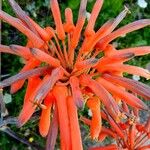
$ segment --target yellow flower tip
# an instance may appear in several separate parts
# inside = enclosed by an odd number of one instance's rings
[[[3,91],[2,87],[1,89],[0,87],[0,93],[4,92]]]
[[[94,137],[92,138],[91,136],[92,140],[95,140],[93,141],[98,142],[98,137]]]
[[[115,121],[118,123],[125,119],[127,119],[127,115],[126,117],[125,113],[119,113],[118,116],[117,116]]]
[[[129,124],[132,125],[136,122],[136,116],[131,116],[129,119]]]
[[[47,109],[47,106],[43,104],[37,99],[33,101],[29,101],[32,103],[33,103],[33,107],[36,106],[37,106],[42,109]]]
[[[131,12],[127,6],[125,4],[124,7],[125,11],[129,14],[131,14]]]
[[[121,121],[121,115],[120,114],[116,116],[115,121],[118,123],[122,122]]]
[[[83,94],[83,98],[86,103],[89,98],[89,96],[85,94]]]
[[[117,99],[117,102],[120,107],[122,104],[122,103],[121,99]]]
[[[47,107],[47,106],[43,104],[41,104],[38,106],[42,109],[45,109],[46,111]]]
[[[145,79],[148,80],[150,79],[150,74],[149,70],[145,69],[147,74],[148,74],[148,77]]]
[[[127,117],[125,113],[121,113],[121,118],[123,119],[127,119]]]
[[[150,73],[148,78],[146,78],[146,80],[150,80]]]
[[[34,138],[32,137],[31,138],[30,136],[29,141],[31,144],[34,140]]]

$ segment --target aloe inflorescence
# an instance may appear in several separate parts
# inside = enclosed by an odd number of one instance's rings
[[[14,93],[21,89],[27,79],[27,86],[23,106],[17,121],[19,127],[23,126],[31,117],[38,106],[41,110],[41,114],[39,124],[39,131],[42,136],[47,138],[47,149],[54,149],[59,127],[60,135],[61,149],[74,150],[79,150],[83,149],[77,110],[83,108],[85,104],[92,112],[92,116],[91,120],[81,116],[80,120],[90,126],[90,138],[102,141],[108,136],[112,137],[116,140],[116,144],[94,149],[132,149],[143,150],[150,146],[142,144],[143,138],[150,139],[150,125],[149,121],[143,127],[140,123],[138,114],[139,110],[148,110],[148,106],[139,98],[146,100],[150,100],[150,87],[140,82],[129,79],[123,76],[123,72],[141,76],[150,80],[150,71],[139,67],[126,64],[124,63],[136,56],[142,56],[150,53],[150,46],[143,46],[118,50],[110,43],[115,39],[123,35],[150,25],[150,19],[145,19],[139,20],[114,30],[125,17],[129,11],[127,7],[114,19],[109,20],[96,31],[94,29],[95,23],[102,6],[104,0],[96,0],[90,16],[86,24],[86,10],[87,0],[81,0],[77,22],[74,24],[72,11],[69,7],[65,9],[65,21],[62,22],[59,6],[57,0],[50,0],[50,5],[55,24],[55,29],[50,26],[42,28],[24,12],[14,0],[8,0],[17,17],[13,17],[1,10],[0,13],[0,19],[12,25],[24,34],[27,38],[27,42],[26,46],[14,45],[0,45],[0,52],[8,53],[22,57],[25,61],[25,64],[18,74],[11,77],[0,82],[1,89],[11,85],[11,93]],[[102,126],[102,120],[106,121],[110,124],[110,128]]]

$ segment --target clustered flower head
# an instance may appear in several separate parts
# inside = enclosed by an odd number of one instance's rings
[[[132,66],[124,63],[136,56],[141,56],[150,53],[150,46],[144,46],[117,50],[111,43],[114,39],[133,31],[150,25],[150,19],[142,19],[129,24],[115,30],[118,25],[130,11],[126,8],[114,19],[110,19],[101,27],[95,32],[94,27],[95,23],[102,6],[104,0],[96,0],[92,11],[87,23],[86,18],[86,10],[87,0],[81,0],[77,22],[74,24],[72,11],[69,7],[65,9],[65,21],[62,23],[59,7],[57,0],[50,0],[50,5],[55,24],[55,29],[49,26],[42,28],[29,17],[25,13],[14,0],[8,0],[15,13],[18,18],[13,17],[1,10],[0,13],[0,19],[10,24],[26,35],[28,41],[26,46],[15,45],[6,46],[0,44],[0,52],[8,53],[20,56],[25,60],[25,64],[18,74],[0,82],[0,88],[11,86],[10,92],[14,93],[21,89],[27,79],[27,86],[22,109],[18,118],[18,126],[21,127],[29,120],[38,106],[41,110],[41,114],[39,124],[39,131],[42,136],[47,138],[47,149],[54,149],[55,144],[59,128],[60,134],[60,144],[62,150],[83,150],[77,110],[83,108],[85,104],[92,111],[92,118],[89,120],[83,116],[79,119],[90,126],[90,138],[102,140],[108,135],[115,138],[117,142],[115,144],[100,148],[98,149],[114,149],[125,148],[143,150],[143,144],[139,145],[140,137],[144,135],[149,139],[149,135],[150,121],[147,122],[148,130],[140,129],[142,125],[137,120],[138,116],[134,113],[140,110],[148,110],[148,108],[140,98],[144,98],[146,100],[150,100],[150,87],[140,82],[123,77],[124,72],[144,77],[150,80],[150,72],[145,69],[136,66]],[[102,119],[106,120],[110,124],[111,128],[102,127]]]
[[[106,150],[104,149],[113,150],[149,150],[150,146],[149,142],[150,136],[150,116],[147,121],[143,123],[140,122],[139,110],[137,109],[131,110],[127,107],[123,110],[127,113],[131,112],[131,116],[126,116],[128,117],[121,122],[117,123],[113,120],[113,119],[108,116],[110,115],[105,112],[102,113],[102,118],[106,121],[111,125],[111,128],[105,127],[103,126],[100,133],[99,132],[98,141],[102,142],[103,141],[108,137],[115,139],[116,143],[117,144],[112,144],[108,146],[102,147],[98,147],[90,148],[90,150]],[[91,125],[92,122],[93,121],[84,117],[81,117],[81,120],[86,124],[89,126]]]

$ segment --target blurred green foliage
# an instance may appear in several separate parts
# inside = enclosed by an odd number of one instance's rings
[[[138,19],[145,18],[150,18],[150,1],[147,0],[148,4],[148,7],[144,9],[141,8],[137,5],[136,0],[104,0],[104,4],[95,26],[95,31],[105,22],[109,19],[116,17],[123,9],[125,4],[129,8],[131,12],[122,22],[119,26],[122,26],[128,23]],[[20,5],[26,12],[30,16],[43,27],[49,25],[53,27],[55,26],[54,24],[52,15],[49,6],[49,0],[16,0]],[[118,48],[135,47],[135,46],[150,45],[150,27],[145,28],[131,33],[124,37],[118,38],[115,42]],[[2,44],[8,45],[13,44],[24,45],[26,44],[26,40],[25,36],[18,31],[16,29],[5,23],[3,23],[2,30]],[[39,135],[38,130],[37,119],[36,121],[27,123],[25,126],[19,129],[13,126],[12,125],[12,129],[21,136],[27,139],[31,137],[38,143],[42,146],[44,146],[44,139]],[[8,74],[13,75],[17,73],[21,69],[23,65],[18,57],[12,55],[2,54],[2,74]],[[27,150],[28,148],[24,145],[15,140],[4,133],[0,132],[0,150]],[[18,93],[13,95],[13,102],[6,105],[11,116],[17,116],[22,107],[24,92],[25,94],[25,89],[18,91]],[[62,12],[61,13],[64,21],[64,11],[67,6],[73,9],[74,21],[75,23],[77,19],[80,0],[59,0],[60,7]],[[128,62],[133,65],[145,67],[147,63],[148,63],[150,59],[150,55],[147,56],[135,58]],[[3,0],[2,9],[6,12],[14,16],[14,14],[7,0]],[[87,8],[87,12],[91,12],[95,0],[89,0]],[[84,141],[85,150],[89,144],[87,144],[87,138],[84,138],[85,142]],[[87,131],[88,129],[87,127],[82,125],[82,130]],[[79,113],[87,115],[87,108],[86,110]],[[25,137],[25,132],[29,129],[29,135]],[[142,81],[146,82],[143,78]],[[86,137],[85,133],[82,134]],[[9,92],[9,89],[6,90]]]

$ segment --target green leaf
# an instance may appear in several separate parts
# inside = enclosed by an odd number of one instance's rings
[[[143,46],[148,44],[146,40],[140,40],[138,41],[137,41],[133,44],[132,45],[133,47],[138,46]]]
[[[122,9],[123,5],[123,0],[105,0],[104,3],[104,7],[103,5],[104,9],[109,10],[108,12],[114,15],[114,14],[118,14],[118,11],[119,13]]]
[[[68,6],[72,9],[77,9],[80,3],[80,0],[68,0]]]

